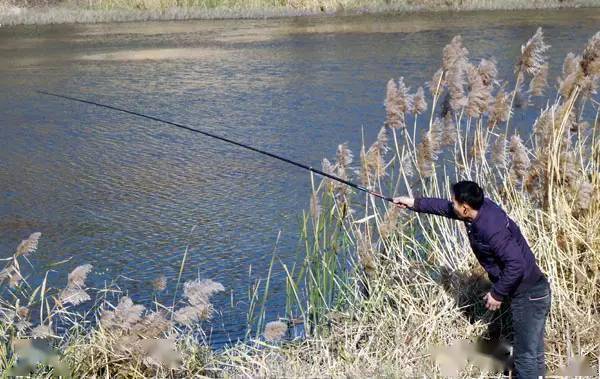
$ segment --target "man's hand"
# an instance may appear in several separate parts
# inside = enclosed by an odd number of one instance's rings
[[[411,209],[414,205],[414,199],[409,197],[403,196],[399,196],[401,197],[397,197],[393,198],[393,202],[397,206],[401,208],[405,208],[410,207]]]
[[[497,300],[493,298],[489,292],[483,297],[483,298],[486,303],[485,305],[488,310],[494,311],[498,310],[501,306],[502,302]]]

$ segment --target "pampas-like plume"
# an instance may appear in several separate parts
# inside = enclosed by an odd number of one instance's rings
[[[159,338],[165,333],[169,331],[173,323],[168,319],[163,311],[158,311],[147,314],[140,322],[136,323],[131,331],[140,337],[147,338]]]
[[[93,267],[91,264],[86,264],[76,267],[68,276],[68,286],[72,287],[81,288],[85,287],[85,281],[89,273]]]
[[[76,305],[91,299],[84,289],[85,285],[85,279],[93,267],[90,263],[76,267],[68,276],[68,282],[66,287],[59,293],[59,300],[64,304],[70,303]]]
[[[447,112],[443,119],[443,122],[441,126],[442,131],[441,136],[442,145],[451,146],[455,144],[457,137],[457,131],[455,122],[451,112]],[[435,121],[434,119],[434,124],[439,124],[441,121],[437,117]]]
[[[568,98],[576,83],[578,75],[580,64],[582,57],[574,54],[570,51],[565,58],[562,69],[562,77],[558,77],[559,92],[563,97]]]
[[[385,126],[396,129],[403,128],[405,127],[405,118],[404,111],[401,109],[399,101],[398,88],[394,79],[390,79],[387,84],[386,97],[384,104],[386,109],[386,119]]]
[[[490,111],[490,115],[489,120],[488,127],[492,129],[497,125],[502,122],[506,121],[510,115],[511,111],[510,104],[510,96],[503,89],[499,89],[497,93],[493,104]]]
[[[404,113],[408,113],[412,110],[413,106],[413,99],[409,92],[410,88],[405,85],[403,76],[398,79],[398,95],[397,100],[399,109]]]
[[[547,156],[548,147],[552,141],[553,135],[553,125],[552,114],[553,108],[546,108],[540,115],[536,120],[533,127],[534,133],[537,139],[537,145],[543,148],[541,152]],[[538,154],[538,159],[540,158],[540,154]]]
[[[591,182],[586,181],[581,182],[578,190],[577,203],[578,209],[584,211],[590,208],[592,198],[593,190],[593,186]]]
[[[467,104],[467,99],[464,91],[466,66],[468,59],[468,50],[462,46],[462,36],[455,36],[448,45],[445,46],[443,50],[443,57],[442,62],[446,80],[450,95],[450,104],[453,110],[458,111]]]
[[[549,65],[546,63],[541,66],[539,71],[533,76],[530,82],[529,89],[529,93],[533,96],[543,96],[545,90],[548,85],[547,78],[549,70]]]
[[[481,59],[481,60],[478,66],[478,70],[482,80],[483,84],[487,86],[492,86],[496,78],[498,72],[497,67],[496,61],[492,58],[493,59]]]
[[[445,81],[443,79],[443,74],[444,72],[442,68],[439,68],[434,74],[431,81],[428,83],[428,87],[433,97],[439,97],[446,85]]]
[[[425,99],[424,91],[423,87],[419,87],[416,92],[413,96],[413,108],[412,113],[418,115],[424,113],[427,109],[428,104],[427,103]]]
[[[158,292],[161,292],[165,290],[167,285],[167,280],[166,276],[163,274],[157,278],[152,281],[152,285],[154,290]]]
[[[496,140],[493,145],[491,154],[492,160],[497,167],[501,168],[505,168],[507,164],[507,155],[506,150],[507,146],[506,139],[501,135],[496,138]]]
[[[272,342],[276,342],[282,340],[287,332],[288,327],[287,324],[281,321],[270,321],[265,326],[264,335],[265,339]]]
[[[85,290],[71,287],[67,287],[60,292],[59,299],[62,304],[70,303],[73,305],[77,305],[87,301],[91,300],[91,298]]]
[[[18,246],[16,250],[15,256],[26,256],[36,250],[38,246],[38,241],[41,236],[41,232],[36,232],[31,234],[28,238],[22,241]]]
[[[442,62],[444,71],[451,71],[460,68],[462,69],[467,60],[468,54],[468,50],[463,46],[462,41],[462,37],[458,35],[453,37],[450,43],[444,47],[443,52]]]
[[[385,175],[386,176],[384,156],[388,149],[388,139],[385,127],[382,127],[377,135],[377,139],[366,152],[362,148],[361,153],[361,180],[364,185],[373,185],[375,180]]]
[[[189,281],[184,284],[184,295],[192,305],[199,305],[208,304],[211,296],[217,293],[225,290],[222,284],[214,281],[210,279],[197,279],[193,281]]]
[[[103,310],[101,314],[100,323],[104,329],[112,331],[128,331],[141,320],[141,315],[145,308],[143,305],[135,305],[131,299],[127,296],[121,297],[117,306],[114,310]]]
[[[225,290],[223,285],[210,279],[197,280],[189,281],[184,284],[184,295],[191,305],[181,308],[175,312],[174,319],[178,322],[185,325],[191,326],[193,323],[210,318],[212,315],[213,308],[209,301],[211,296],[217,293]]]
[[[487,112],[491,101],[491,87],[484,84],[483,79],[478,69],[470,63],[467,67],[467,77],[470,91],[467,99],[466,112],[469,117],[480,118],[483,113]]]
[[[338,167],[348,168],[351,163],[352,163],[353,159],[353,155],[351,151],[348,147],[348,143],[338,144],[337,154],[336,152],[337,159],[337,163]]]
[[[16,260],[13,260],[13,262],[3,269],[0,273],[0,284],[6,280],[8,280],[10,288],[14,288],[17,287],[23,278],[20,272],[19,266]]]
[[[175,312],[174,317],[175,321],[186,326],[190,326],[200,321],[209,319],[212,315],[212,306],[208,304],[202,304],[198,305],[185,306],[181,308]]]
[[[584,50],[580,65],[585,76],[590,77],[600,76],[600,31],[590,38]]]
[[[542,29],[538,28],[535,34],[528,40],[526,44],[521,46],[521,55],[516,65],[515,72],[519,72],[526,73],[532,76],[536,75],[545,63],[546,57],[545,53],[551,47],[544,42]]]
[[[521,140],[521,139],[518,135],[514,135],[511,137],[509,150],[511,154],[511,161],[512,161],[510,174],[512,179],[517,182],[522,182],[526,176],[530,167],[530,160],[528,156],[527,151]]]
[[[423,136],[421,141],[418,146],[417,151],[417,161],[420,173],[423,177],[427,178],[432,176],[433,172],[432,166],[437,158],[438,148],[436,140],[431,131],[427,131]]]

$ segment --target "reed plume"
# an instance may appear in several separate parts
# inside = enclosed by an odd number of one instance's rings
[[[529,89],[529,93],[533,96],[543,96],[544,92],[548,85],[547,78],[549,70],[549,65],[546,63],[541,66],[539,70],[532,78],[530,82]]]
[[[288,328],[287,324],[281,321],[272,321],[265,324],[264,336],[266,340],[272,342],[276,342],[282,340],[285,336],[287,332]]]
[[[600,76],[600,31],[590,38],[584,50],[580,65],[584,75],[590,77],[596,77]]]
[[[507,154],[506,150],[507,148],[506,139],[501,135],[496,138],[496,140],[492,146],[491,157],[492,161],[498,168],[502,169],[506,167],[508,163],[507,160]]]
[[[527,150],[523,144],[521,139],[518,135],[514,135],[511,137],[509,149],[511,156],[511,167],[510,174],[512,179],[517,183],[522,183],[524,178],[527,176],[530,165],[530,160],[527,153]]]
[[[481,60],[478,66],[478,70],[484,85],[489,87],[493,86],[494,82],[496,81],[496,77],[498,73],[496,60],[492,58],[493,59],[481,59]]]
[[[70,303],[73,305],[77,305],[91,299],[85,290],[85,281],[93,266],[89,264],[81,265],[74,269],[68,276],[68,282],[66,287],[59,293],[59,301],[64,304]]]
[[[568,98],[574,87],[576,85],[580,64],[582,57],[578,56],[571,52],[569,52],[565,58],[562,68],[562,77],[558,77],[559,92],[564,98]]]
[[[209,304],[210,298],[216,293],[224,291],[225,289],[223,285],[210,279],[198,279],[184,283],[184,295],[187,299],[192,305]]]
[[[411,94],[410,96],[409,89],[406,85],[402,76],[398,80],[398,96],[397,98],[399,110],[405,114],[410,112],[413,108],[413,98]]]
[[[11,288],[17,287],[23,278],[20,271],[20,267],[15,256],[9,265],[0,271],[0,284],[7,280]]]
[[[336,156],[335,172],[336,176],[340,178],[345,180],[349,179],[348,174],[348,170],[349,166],[353,161],[354,157],[352,152],[348,147],[347,143],[343,143],[338,145]],[[347,198],[350,193],[349,187],[336,181],[332,183],[336,199],[337,198],[343,205],[347,202]]]
[[[390,79],[387,84],[386,97],[384,103],[386,111],[386,119],[385,126],[396,129],[403,128],[405,127],[405,117],[404,112],[401,108],[399,99],[398,88],[394,79]]]
[[[133,331],[138,336],[145,338],[158,338],[169,331],[172,326],[172,322],[168,320],[164,311],[158,310],[160,311],[152,312],[146,315],[134,326]]]
[[[521,46],[521,54],[515,68],[515,72],[518,73],[527,74],[534,77],[542,68],[546,60],[546,52],[551,47],[544,42],[542,28],[540,27],[532,37],[528,40],[526,44]]]
[[[496,95],[492,106],[490,110],[490,114],[488,122],[488,126],[491,130],[500,123],[507,121],[511,114],[510,97],[503,89],[499,89]]]
[[[174,319],[179,323],[190,326],[194,323],[203,320],[209,319],[212,315],[213,309],[210,299],[214,294],[224,291],[225,289],[222,284],[209,279],[197,279],[195,280],[184,283],[184,297],[186,298],[190,305],[183,307],[175,312]]]
[[[338,144],[337,157],[337,163],[338,167],[348,168],[349,166],[353,161],[353,155],[351,151],[348,147],[348,143]]]
[[[202,305],[191,305],[183,307],[177,310],[174,314],[174,320],[179,323],[187,326],[191,326],[200,321],[209,319],[212,315],[212,307],[209,305]]]
[[[117,306],[112,310],[104,309],[101,314],[100,321],[101,326],[108,331],[127,332],[131,330],[142,318],[141,316],[145,309],[143,305],[137,305],[127,296],[121,297]]]
[[[488,111],[489,105],[491,101],[491,86],[485,85],[484,80],[479,71],[478,68],[470,64],[468,64],[466,72],[467,72],[467,79],[469,87],[469,91],[467,99],[466,113],[469,117],[480,118],[484,113]]]
[[[449,146],[454,145],[457,139],[457,131],[455,122],[451,112],[447,112],[443,118],[443,121],[440,121],[437,117],[434,121],[434,124],[442,125],[440,127],[442,131],[441,136],[442,145]]]
[[[444,89],[446,85],[446,84],[443,78],[444,71],[443,68],[439,68],[434,74],[431,81],[428,83],[428,87],[433,97],[436,98],[440,96]]]
[[[423,87],[419,87],[416,92],[413,96],[413,108],[412,113],[416,115],[419,115],[423,113],[427,110],[428,105],[425,98],[424,91]]]
[[[155,292],[161,292],[165,290],[167,285],[167,279],[165,275],[161,274],[160,276],[156,278],[152,281],[152,286]]]
[[[385,154],[388,150],[388,139],[385,127],[382,127],[379,132],[375,141],[365,153],[364,149],[361,149],[361,168],[360,172],[363,185],[372,186],[376,180],[387,174],[385,170],[386,164],[384,157]]]
[[[468,51],[462,44],[462,40],[461,36],[455,36],[448,45],[444,46],[442,62],[445,73],[445,77],[449,92],[449,104],[454,111],[458,111],[467,105],[467,99],[464,88],[465,84],[465,73],[468,60]]]
[[[37,250],[39,238],[41,237],[41,232],[36,232],[31,234],[28,238],[22,241],[18,246],[15,253],[16,257],[22,256],[26,256],[31,253]]]

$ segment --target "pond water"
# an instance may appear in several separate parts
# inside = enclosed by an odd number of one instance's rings
[[[0,27],[0,257],[9,257],[20,240],[36,230],[43,233],[38,252],[31,257],[30,284],[38,285],[47,269],[51,285],[64,285],[68,271],[87,262],[95,266],[87,284],[100,288],[114,279],[135,300],[149,305],[153,296],[150,281],[163,273],[169,279],[168,290],[158,298],[170,303],[184,253],[189,248],[182,279],[209,278],[222,282],[227,291],[213,299],[218,313],[209,325],[212,344],[219,346],[245,335],[249,288],[256,279],[266,277],[274,249],[280,262],[291,265],[297,257],[300,213],[309,206],[310,175],[294,166],[170,126],[103,109],[40,95],[35,90],[46,90],[106,103],[193,126],[318,167],[323,157],[333,158],[337,144],[347,142],[356,154],[363,134],[368,144],[374,139],[385,118],[383,102],[387,80],[402,76],[413,89],[425,82],[439,66],[443,46],[456,34],[461,34],[474,59],[496,57],[502,79],[510,77],[521,46],[541,25],[550,48],[552,85],[567,52],[579,52],[600,25],[600,11],[582,10],[448,13],[264,20],[197,21],[78,25]],[[278,263],[274,268],[268,311],[270,320],[285,312],[285,272]],[[526,134],[537,112],[517,112],[513,125]]]

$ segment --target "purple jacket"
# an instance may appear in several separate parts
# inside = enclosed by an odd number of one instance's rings
[[[491,294],[495,299],[501,301],[506,297],[511,297],[525,290],[542,278],[543,274],[537,265],[533,254],[519,228],[497,204],[487,198],[485,198],[476,218],[471,222],[464,221],[471,246],[478,260],[486,271],[493,284]],[[439,215],[454,219],[459,219],[455,213],[452,202],[445,199],[431,198],[416,198],[412,210],[419,212]]]

